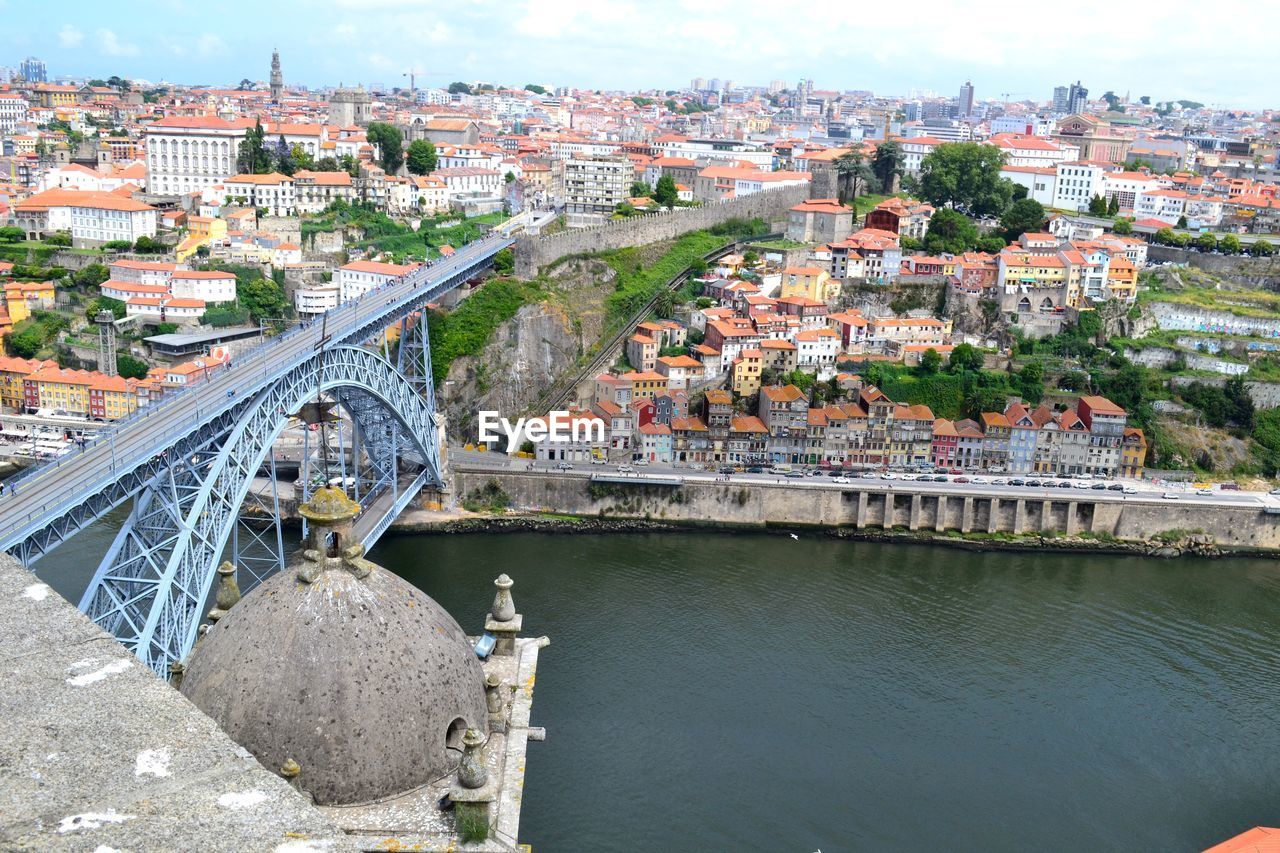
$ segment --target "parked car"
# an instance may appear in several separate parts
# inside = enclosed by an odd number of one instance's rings
[[[735,466],[726,465],[719,468],[719,473],[724,474],[730,474],[735,473]]]
[[[601,457],[592,457],[590,461],[592,465],[603,465],[607,463],[607,460]]]
[[[953,482],[960,484],[966,484],[970,482],[969,478],[962,475],[955,478]]]
[[[1127,485],[1122,488],[1123,494],[1136,494],[1138,490],[1136,487]]]
[[[564,461],[556,463],[555,468],[559,470],[572,470],[573,466],[571,463]]]
[[[1181,498],[1178,494],[1171,492],[1167,492],[1162,494],[1162,499],[1167,500],[1178,500]]]
[[[827,476],[834,478],[846,477],[844,472],[838,469],[834,469],[827,472]]]
[[[1212,495],[1214,491],[1210,488],[1198,488],[1194,490],[1196,495]]]
[[[1072,482],[1068,481],[1064,481],[1056,485],[1059,489],[1070,489],[1074,487]]]
[[[790,478],[804,478],[805,474],[800,471],[793,471],[786,472],[785,477]]]
[[[1126,487],[1122,484],[1117,483],[1107,486],[1108,490],[1113,491],[1123,491]]]
[[[971,482],[975,484],[987,485],[991,483],[991,479],[984,476],[976,476],[971,478]]]
[[[918,475],[910,473],[905,473],[900,475],[900,479],[904,481],[915,481],[918,479]]]
[[[1008,481],[1008,485],[1012,486],[1021,487],[1027,484],[1023,479],[1019,478],[1013,478]]]
[[[1107,490],[1107,485],[1102,482],[1092,484],[1091,489],[1094,490]]]
[[[1030,487],[1042,487],[1042,482],[1037,479],[1029,479],[1025,481],[1025,486]]]
[[[747,473],[758,474],[764,473],[764,468],[760,466],[755,466],[747,468]]]
[[[633,473],[634,471],[633,467],[628,464],[623,464],[618,466],[619,473]]]
[[[886,480],[894,480],[898,476],[891,472],[886,471],[881,474],[879,478]]]
[[[834,483],[843,485],[852,483],[851,479],[847,477],[842,475],[838,475],[832,479],[833,484]]]

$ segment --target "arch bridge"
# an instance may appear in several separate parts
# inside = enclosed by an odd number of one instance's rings
[[[441,431],[436,420],[425,306],[492,265],[493,255],[513,242],[508,236],[491,235],[385,286],[348,301],[319,318],[233,358],[231,365],[197,386],[172,394],[101,431],[85,450],[24,471],[0,499],[0,547],[29,565],[115,508],[131,502],[131,511],[81,597],[80,608],[160,675],[191,649],[219,561],[229,545],[246,591],[284,565],[273,443],[302,404],[323,395],[344,410],[352,427],[345,440],[338,430],[337,459],[330,468],[328,444],[321,448],[324,480],[337,472],[363,507],[354,532],[369,548],[423,486],[442,485],[440,462]],[[314,437],[324,443],[330,431],[304,432],[301,485],[305,493]],[[386,329],[400,327],[394,354],[386,343]],[[265,490],[252,488],[259,473],[266,473],[271,485]]]

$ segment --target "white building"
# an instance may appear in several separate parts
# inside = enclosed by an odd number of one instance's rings
[[[0,93],[0,133],[8,134],[13,132],[18,125],[25,123],[27,119],[28,107],[26,100],[19,95],[8,93]]]
[[[1171,182],[1162,176],[1135,171],[1116,171],[1103,174],[1103,191],[1109,204],[1113,198],[1117,199],[1120,212],[1134,211],[1138,196],[1142,193],[1171,186]]]
[[[162,323],[166,322],[192,324],[198,323],[205,312],[207,306],[203,300],[162,296],[135,296],[126,301],[126,317],[139,317],[144,323]]]
[[[1005,156],[1005,164],[1011,166],[1043,167],[1052,168],[1061,162],[1079,159],[1079,148],[1037,136],[1018,134],[998,134],[989,138],[988,143],[1000,149]]]
[[[74,247],[95,246],[114,241],[136,242],[140,237],[155,237],[158,219],[158,209],[129,197],[105,193],[78,193],[82,198],[72,201],[70,207],[70,229]]]
[[[211,303],[232,302],[236,297],[236,276],[229,272],[213,270],[175,270],[169,280],[169,289],[172,296],[185,299],[193,299]]]
[[[1027,188],[1027,197],[1038,202],[1048,208],[1053,205],[1057,178],[1057,169],[1052,167],[1006,166],[1001,169],[1001,177]]]
[[[265,208],[270,216],[294,216],[297,211],[295,181],[292,177],[277,173],[267,174],[239,174],[223,182],[227,199],[232,200],[258,208]]]
[[[145,136],[149,192],[167,195],[183,195],[220,182],[236,173],[236,161],[240,144],[255,121],[248,119],[225,120],[214,116],[167,116],[148,125]]]
[[[566,220],[569,227],[581,227],[598,224],[609,219],[618,205],[630,195],[630,188],[635,176],[634,166],[629,158],[622,156],[604,157],[573,157],[566,162],[564,184]]]
[[[657,137],[653,142],[658,156],[683,158],[706,162],[721,162],[735,165],[745,162],[762,171],[772,170],[774,154],[771,148],[740,140],[724,139],[699,139],[673,135]]]
[[[901,140],[900,145],[902,153],[902,165],[904,174],[919,175],[921,161],[936,149],[938,145],[944,144],[944,140],[934,137],[924,136]]]
[[[340,301],[344,301],[362,296],[366,293],[414,269],[417,265],[400,265],[368,261],[356,261],[347,264],[335,271],[332,283],[339,288]]]
[[[301,315],[319,315],[337,307],[341,301],[341,294],[340,285],[335,282],[308,285],[294,290],[295,310]]]
[[[1057,164],[1057,177],[1052,207],[1060,209],[1076,211],[1087,210],[1090,202],[1094,196],[1100,196],[1104,190],[1103,177],[1106,167],[1102,164],[1085,161],[1071,161]]]
[[[180,268],[178,264],[170,263],[129,260],[114,260],[109,265],[109,271],[111,279],[116,281],[147,284],[167,285],[173,273]]]

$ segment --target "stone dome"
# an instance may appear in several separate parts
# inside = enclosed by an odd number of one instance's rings
[[[461,627],[438,603],[396,575],[361,558],[361,547],[345,547],[324,522],[312,526],[311,546],[295,564],[262,584],[228,610],[199,642],[188,660],[180,690],[269,769],[276,772],[291,758],[301,767],[300,783],[321,805],[365,802],[412,789],[454,771],[461,754],[461,737],[466,728],[487,728],[483,669]]]

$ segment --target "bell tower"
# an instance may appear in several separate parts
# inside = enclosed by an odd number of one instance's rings
[[[270,92],[272,101],[277,104],[281,103],[283,92],[283,80],[278,49],[273,49],[270,77]]]

